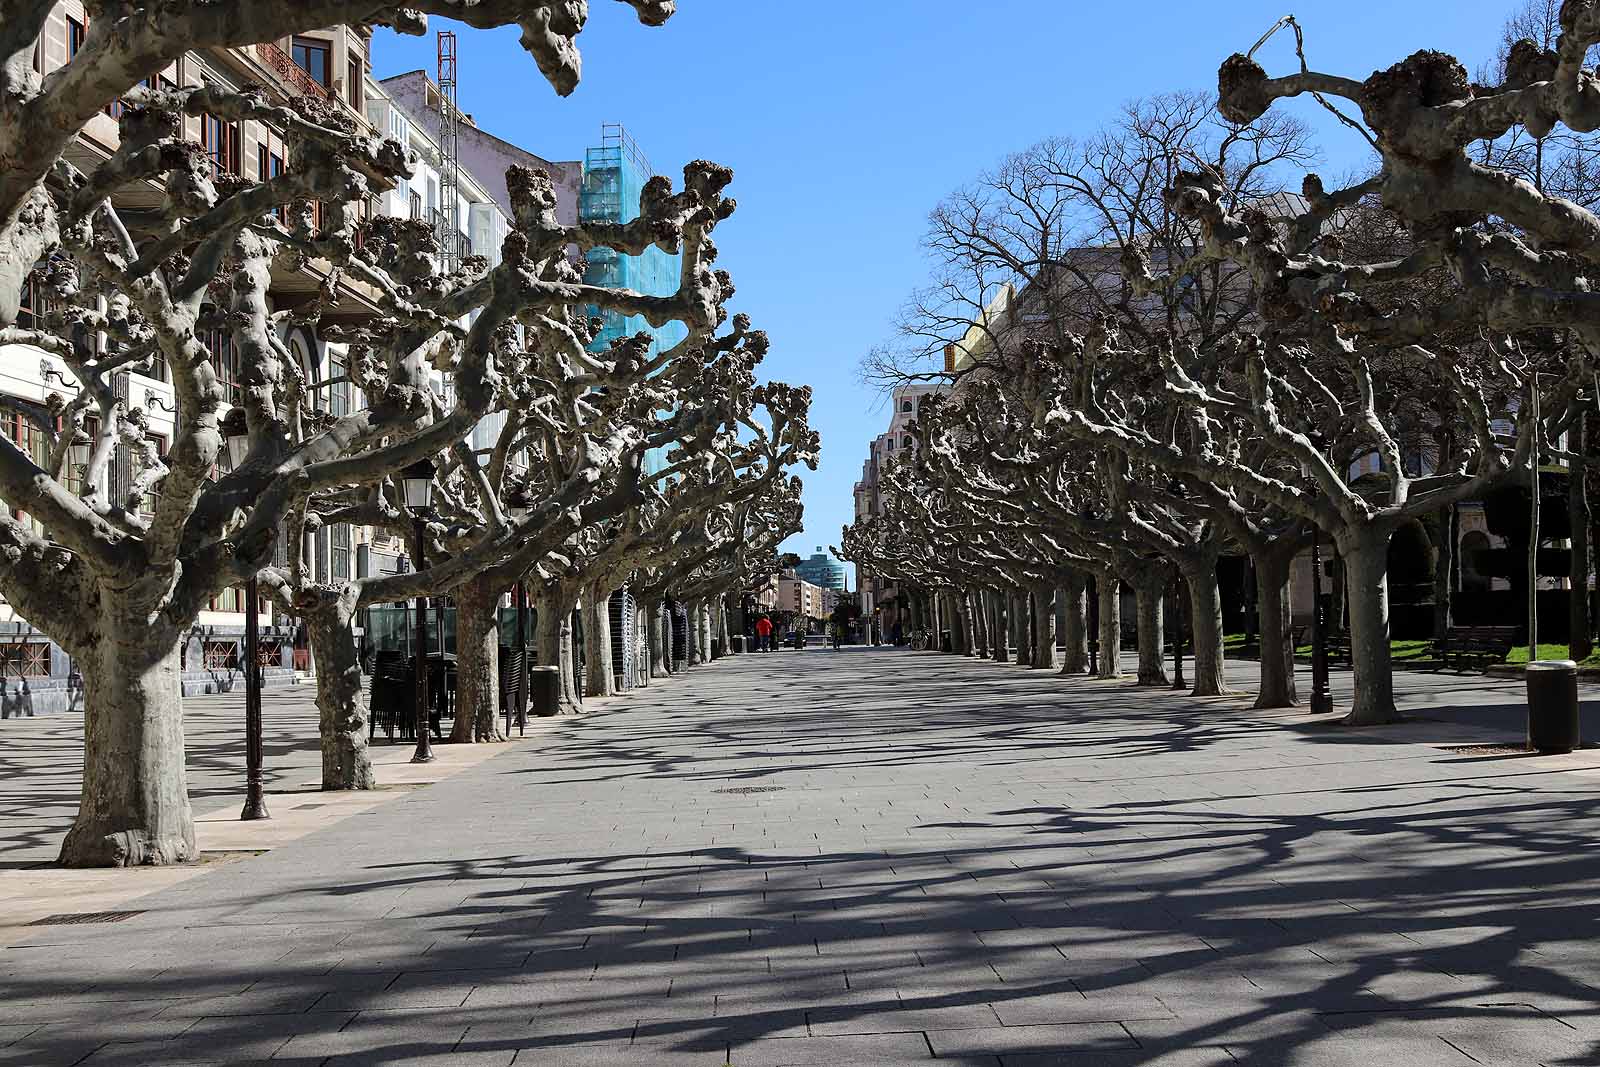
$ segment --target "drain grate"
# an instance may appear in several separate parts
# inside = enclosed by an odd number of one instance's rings
[[[78,925],[112,923],[119,922],[143,914],[143,910],[132,910],[128,911],[117,911],[82,913],[57,913],[35,920],[27,925],[35,926]]]
[[[736,794],[740,795],[764,793],[781,791],[783,787],[779,786],[744,786],[742,787],[733,787],[713,790],[712,792],[719,794]]]
[[[1468,756],[1522,755],[1534,755],[1534,751],[1526,745],[1498,744],[1477,744],[1475,745],[1446,745],[1438,746],[1443,750],[1457,755]]]

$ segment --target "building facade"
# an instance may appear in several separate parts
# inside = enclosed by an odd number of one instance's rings
[[[845,566],[826,552],[823,546],[817,546],[816,552],[794,568],[798,575],[813,584],[831,590],[842,590],[846,589],[847,573]]]

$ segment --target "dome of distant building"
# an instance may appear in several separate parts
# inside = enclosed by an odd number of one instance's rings
[[[794,568],[801,578],[810,583],[827,589],[842,590],[846,589],[846,571],[845,566],[827,553],[821,546],[817,546],[817,552]]]

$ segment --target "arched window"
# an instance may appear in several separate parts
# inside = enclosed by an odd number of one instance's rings
[[[905,436],[902,440],[901,448],[911,448],[913,444],[913,439],[909,436]]]
[[[910,413],[913,409],[913,402],[909,399],[902,400],[900,411],[903,413]]]

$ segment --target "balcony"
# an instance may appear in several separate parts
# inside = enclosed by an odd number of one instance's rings
[[[306,72],[285,52],[273,44],[263,42],[255,46],[257,55],[261,62],[276,74],[284,86],[297,95],[314,97],[324,100],[332,98],[330,92]]]

